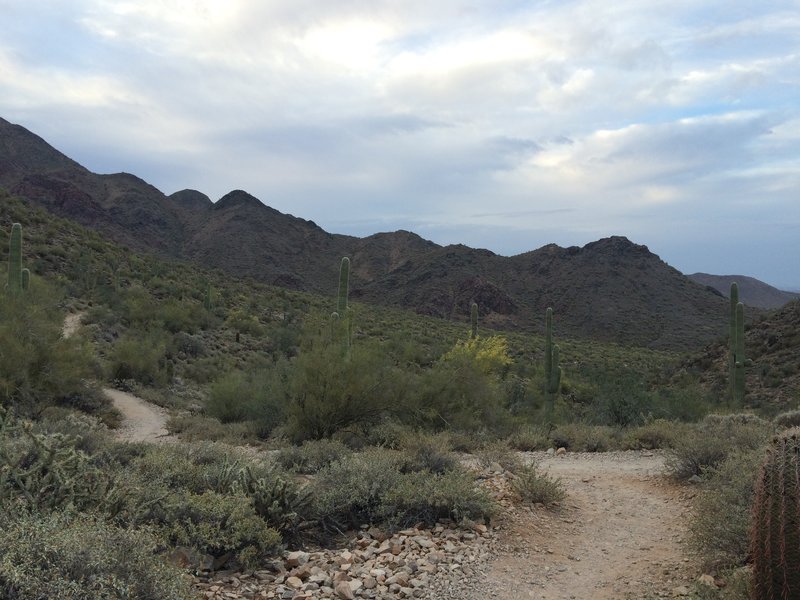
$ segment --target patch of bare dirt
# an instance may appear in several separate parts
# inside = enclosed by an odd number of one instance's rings
[[[563,457],[552,457],[536,453],[542,467],[564,482],[568,494],[561,509],[510,507],[500,523],[499,540],[500,553],[490,566],[473,598],[587,599],[636,599],[674,597],[689,591],[698,572],[683,542],[687,535],[689,508],[687,493],[664,476],[664,457],[662,453],[612,452],[592,454],[568,454]]]

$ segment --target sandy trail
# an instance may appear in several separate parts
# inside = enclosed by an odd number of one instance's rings
[[[112,400],[114,406],[123,416],[122,425],[115,432],[116,437],[122,441],[159,443],[163,442],[174,441],[166,428],[166,423],[168,415],[164,409],[131,394],[110,388],[103,388],[103,393]],[[84,312],[79,312],[66,315],[63,326],[63,334],[66,339],[75,334],[79,328]]]
[[[104,388],[103,393],[111,399],[115,407],[123,416],[122,426],[114,431],[117,438],[124,441],[161,443],[175,440],[166,429],[166,423],[168,416],[164,409],[131,394],[110,388]]]
[[[556,599],[640,599],[679,596],[697,575],[682,543],[686,536],[688,523],[688,502],[681,490],[663,476],[664,457],[660,453],[614,452],[593,454],[569,454],[564,457],[547,457],[537,453],[542,466],[565,483],[568,495],[561,510],[515,508],[501,526],[500,540],[502,551],[491,567],[482,586],[483,597]]]

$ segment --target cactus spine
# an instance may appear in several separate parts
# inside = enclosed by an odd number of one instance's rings
[[[474,301],[471,305],[471,339],[477,338],[478,324],[478,305]]]
[[[800,598],[800,502],[800,428],[794,428],[774,438],[769,447],[756,483],[751,536],[751,554],[753,558],[753,597],[757,600]]]
[[[20,223],[14,223],[11,230],[9,252],[8,277],[7,286],[10,292],[15,293],[23,289],[22,277],[22,228]]]
[[[331,314],[331,333],[333,341],[340,341],[342,345],[345,356],[349,356],[352,332],[352,312],[348,305],[349,285],[350,261],[348,257],[343,257],[340,266],[339,285],[337,299],[337,310]]]
[[[562,371],[559,365],[559,347],[553,344],[552,338],[553,320],[553,310],[549,306],[546,311],[545,336],[545,351],[544,364],[545,388],[547,399],[547,407],[548,413],[552,414],[554,406],[555,398],[560,389]]]
[[[738,286],[734,281],[731,285],[730,296],[730,333],[729,346],[730,350],[729,373],[731,401],[736,406],[741,406],[744,400],[745,384],[745,360],[744,337],[744,305],[739,301]]]

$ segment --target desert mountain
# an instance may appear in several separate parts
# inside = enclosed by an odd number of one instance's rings
[[[800,397],[800,363],[797,358],[800,353],[800,300],[794,300],[756,320],[745,329],[745,356],[753,362],[746,370],[746,387],[745,402],[747,406],[775,411],[795,408]],[[720,397],[727,396],[728,376],[728,353],[727,340],[718,340],[705,348],[687,362],[687,368],[700,374],[707,385]]]
[[[729,297],[731,283],[736,282],[739,290],[739,298],[745,305],[765,309],[772,309],[781,307],[791,301],[800,297],[800,293],[789,292],[781,290],[754,278],[740,275],[714,275],[703,273],[695,273],[687,276],[692,280],[703,285],[711,287],[719,292],[725,297]]]
[[[131,174],[97,175],[76,163],[24,128],[0,119],[0,187],[58,214],[88,226],[132,248],[196,262],[285,287],[327,294],[335,291],[340,257],[348,254],[353,261],[352,298],[402,307],[445,318],[466,319],[471,301],[479,303],[482,324],[504,328],[542,329],[545,307],[554,306],[557,334],[659,348],[687,349],[722,336],[727,318],[727,303],[720,294],[688,279],[646,248],[623,237],[611,237],[579,247],[562,248],[554,244],[510,258],[460,245],[442,247],[405,230],[359,238],[328,233],[311,221],[278,212],[245,191],[234,190],[215,203],[199,191],[183,190],[169,196]]]

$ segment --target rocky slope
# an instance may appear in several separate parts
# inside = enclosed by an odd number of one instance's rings
[[[215,203],[199,191],[183,190],[169,196],[131,174],[96,175],[67,157],[24,128],[0,119],[0,187],[58,214],[88,226],[136,250],[187,259],[280,286],[325,294],[335,291],[340,256],[351,255],[353,266],[351,292],[354,299],[393,305],[444,318],[467,320],[471,301],[479,303],[482,325],[540,331],[546,306],[555,307],[557,334],[665,349],[694,348],[724,334],[727,305],[721,295],[684,277],[642,246],[621,237],[606,238],[582,247],[561,248],[553,244],[512,258],[460,245],[442,247],[405,230],[359,238],[328,233],[311,221],[278,212],[244,191],[234,190]]]
[[[771,309],[778,308],[795,299],[800,298],[800,294],[781,290],[754,278],[740,275],[714,275],[703,273],[695,273],[687,276],[692,280],[702,285],[708,286],[720,293],[725,297],[729,297],[731,283],[736,282],[739,290],[739,298],[745,305],[763,309]]]

